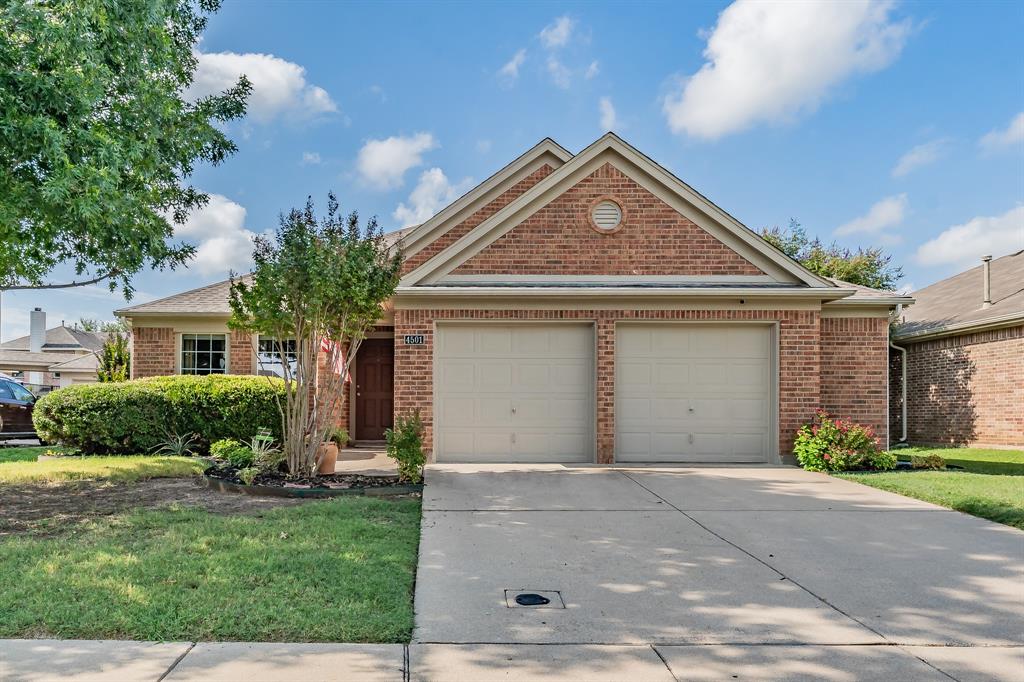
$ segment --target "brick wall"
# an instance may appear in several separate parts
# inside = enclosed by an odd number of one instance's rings
[[[450,245],[523,194],[554,170],[551,166],[545,164],[515,184],[460,223],[454,226],[420,250],[408,257],[403,264],[403,274],[410,272]]]
[[[456,269],[452,274],[513,274],[517,275],[572,274],[595,275],[760,275],[762,271],[686,218],[610,164],[605,164]],[[603,196],[619,201],[624,211],[623,223],[615,232],[602,233],[592,228],[589,217],[592,205]]]
[[[1024,447],[1024,326],[988,331],[907,344],[907,369],[908,437],[911,444],[991,445]],[[898,396],[898,386],[894,385],[893,394]]]
[[[750,320],[778,321],[780,326],[779,411],[780,438],[779,451],[784,454],[791,452],[792,438],[797,428],[811,419],[819,404],[820,382],[819,314],[815,311],[712,311],[685,310],[663,311],[613,310],[412,310],[400,309],[396,311],[395,330],[396,340],[407,334],[423,334],[425,345],[409,346],[399,343],[395,347],[395,411],[398,416],[419,408],[424,424],[424,445],[428,452],[432,451],[433,423],[433,336],[436,321],[478,319],[485,320],[587,320],[596,322],[597,346],[596,408],[597,458],[602,464],[614,461],[614,388],[615,322],[619,320],[713,320],[729,321]],[[884,403],[881,408],[884,420]]]
[[[174,374],[176,369],[176,343],[173,329],[165,327],[135,327],[132,331],[131,378],[139,378]]]
[[[252,335],[244,332],[233,330],[228,333],[228,373],[233,374],[251,375],[256,373],[256,361]]]
[[[886,447],[888,434],[887,409],[888,318],[821,318],[821,406],[831,414],[873,427],[882,447]]]

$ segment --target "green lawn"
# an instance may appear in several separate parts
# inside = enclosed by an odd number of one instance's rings
[[[898,451],[900,459],[909,460],[910,455],[939,454],[947,463],[963,467],[964,471],[947,470],[933,471],[926,470],[839,474],[843,478],[926,501],[1001,523],[1024,529],[1024,451],[1008,450],[988,450],[968,448],[913,448]]]
[[[412,596],[419,534],[419,501],[346,498],[263,511],[260,515],[217,515],[196,509],[140,511],[99,520],[86,529],[57,538],[13,537],[0,542],[0,637],[118,638],[148,640],[193,640],[384,642],[408,642],[413,624]]]
[[[915,448],[895,450],[900,460],[909,461],[912,455],[926,455],[937,454],[945,459],[947,464],[959,466],[965,470],[978,473],[993,474],[1024,475],[1024,451],[969,448]]]
[[[46,461],[35,461],[36,452],[33,456],[21,455],[22,459],[0,459],[0,484],[23,483],[55,483],[85,480],[103,480],[120,483],[150,478],[191,476],[200,474],[207,465],[203,460],[181,457],[137,456],[94,456],[84,457],[72,456]],[[0,455],[6,456],[8,451],[0,449]]]
[[[43,454],[52,448],[33,446],[28,446],[26,447],[0,447],[0,463],[20,461],[36,461],[38,455]]]

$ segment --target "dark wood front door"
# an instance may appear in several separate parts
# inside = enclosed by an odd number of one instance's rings
[[[365,339],[360,346],[356,358],[355,366],[356,398],[355,402],[356,440],[383,440],[385,430],[393,426],[394,372],[394,339]]]

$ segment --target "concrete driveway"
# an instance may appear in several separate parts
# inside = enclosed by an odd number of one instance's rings
[[[503,658],[509,644],[555,645],[534,650],[592,667],[595,661],[572,649],[614,644],[686,677],[742,675],[839,679],[989,679],[1024,679],[1024,532],[883,491],[789,467],[616,469],[589,467],[490,465],[433,465],[428,468],[416,593],[416,627],[410,654],[414,661],[429,654],[431,643],[460,644],[479,670],[495,670],[524,654]],[[513,605],[519,591],[539,592],[552,598],[548,607],[524,608]]]

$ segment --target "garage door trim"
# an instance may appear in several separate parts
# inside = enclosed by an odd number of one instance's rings
[[[597,415],[598,409],[596,397],[598,353],[597,344],[597,320],[588,319],[447,319],[433,321],[432,364],[432,425],[434,445],[432,456],[433,461],[444,461],[439,442],[441,419],[438,408],[438,391],[439,387],[438,374],[440,366],[438,340],[443,329],[454,327],[476,327],[485,326],[512,327],[518,326],[527,327],[569,326],[586,329],[589,337],[589,349],[590,357],[588,398],[589,430],[588,446],[590,450],[589,464],[597,461]]]
[[[778,320],[697,320],[693,321],[671,320],[617,320],[614,325],[615,351],[615,387],[613,396],[615,423],[612,438],[615,445],[615,461],[619,463],[618,446],[618,417],[619,376],[621,351],[619,344],[619,330],[623,327],[643,327],[662,326],[685,327],[759,327],[768,329],[769,333],[769,421],[768,464],[781,464],[779,449],[780,436],[779,417],[779,406],[780,402],[779,383],[780,351],[779,352],[780,326]]]

